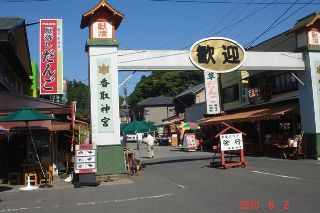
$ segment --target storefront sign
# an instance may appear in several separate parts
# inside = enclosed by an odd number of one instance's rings
[[[248,94],[250,103],[255,103],[253,102],[261,101],[263,99],[262,90],[263,89],[256,87],[258,88],[252,88],[248,89]]]
[[[243,149],[243,144],[242,135],[241,133],[238,133],[234,134],[224,134],[220,135],[221,152],[222,151],[239,150]]]
[[[98,130],[99,133],[110,133],[114,132],[113,118],[112,93],[112,76],[110,70],[111,64],[111,60],[109,59],[103,59],[99,58],[98,60],[97,58],[97,68],[96,73],[97,71],[98,92],[97,90],[98,96],[98,119],[99,123]]]
[[[207,107],[207,114],[218,114],[221,112],[220,103],[219,89],[218,82],[218,74],[213,72],[205,71],[204,70],[205,86],[205,91]]]
[[[244,63],[245,59],[245,51],[243,47],[239,44],[231,39],[220,37],[210,37],[201,40],[195,43],[191,48],[189,53],[189,57],[192,63],[197,67],[202,70],[207,71],[211,71],[219,73],[223,73],[230,72],[236,70]]]
[[[40,22],[40,84],[40,94],[44,95],[57,94],[63,94],[63,75],[62,38],[62,19],[41,19]]]
[[[249,101],[251,104],[254,103],[261,101],[266,101],[270,99],[271,97],[271,90],[269,90],[265,88],[255,87],[257,88],[252,88],[248,89],[248,93]]]
[[[96,145],[94,144],[83,144],[79,145],[76,145],[75,162],[75,173],[80,174],[84,174],[95,173],[96,171]]]

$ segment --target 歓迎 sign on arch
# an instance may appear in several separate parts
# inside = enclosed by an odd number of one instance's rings
[[[205,71],[211,71],[219,73],[223,73],[230,72],[236,70],[241,67],[245,60],[246,54],[244,48],[239,44],[237,42],[227,38],[221,37],[210,37],[198,41],[192,46],[189,53],[189,57],[192,63],[198,68]]]

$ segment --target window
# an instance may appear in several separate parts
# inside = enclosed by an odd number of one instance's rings
[[[239,84],[235,85],[225,88],[222,90],[223,100],[224,103],[227,103],[239,100],[239,85],[237,85]]]
[[[299,89],[298,88],[298,84],[296,79],[292,76],[290,72],[286,73],[285,73],[278,75],[274,76],[274,88],[273,92],[276,93],[280,93],[290,91]],[[293,74],[297,75],[296,73]]]

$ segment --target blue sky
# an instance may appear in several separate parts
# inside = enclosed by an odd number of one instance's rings
[[[188,2],[176,0],[171,1],[143,0],[106,0],[111,5],[126,16],[117,31],[116,36],[120,44],[119,48],[139,50],[144,49],[166,49],[170,50],[181,49],[188,50],[192,44],[201,39],[211,36],[221,36],[230,38],[238,42],[245,47],[252,42],[256,44],[282,32],[292,27],[297,20],[320,9],[320,0],[297,0],[219,0],[225,3],[211,3],[220,1],[208,0],[196,0]],[[86,40],[88,36],[88,29],[80,30],[80,23],[82,15],[98,4],[99,0],[0,0],[0,16],[18,16],[24,18],[27,24],[37,22],[42,18],[63,18],[64,44],[64,77],[70,80],[74,79],[87,83],[88,75],[88,59],[84,49]],[[39,25],[34,25],[27,28],[30,52],[32,60],[39,61]],[[149,72],[138,72],[128,81],[129,93],[133,91],[135,85],[140,79],[142,75],[149,75]],[[119,82],[123,81],[132,72],[119,72]],[[310,2],[314,4],[302,4]],[[272,4],[260,4],[262,3],[274,3]],[[119,91],[123,93],[123,87]]]

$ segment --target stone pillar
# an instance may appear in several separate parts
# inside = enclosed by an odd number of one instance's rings
[[[307,153],[309,156],[316,157],[320,152],[320,99],[320,52],[313,51],[309,51],[304,54],[305,58],[306,70],[305,72],[301,74],[301,78],[304,82],[305,86],[299,85],[300,101],[300,110],[302,129],[304,132],[304,137],[307,143]]]
[[[119,12],[113,8],[104,0],[100,0],[99,4],[85,14],[83,14],[80,27],[82,28],[89,27],[89,38],[86,44],[86,51],[88,52],[89,64],[90,105],[91,117],[91,123],[92,143],[97,145],[97,174],[103,174],[125,173],[125,169],[123,149],[120,139],[120,126],[119,103],[118,78],[118,61],[117,57],[118,47],[118,43],[115,37],[115,32],[119,26],[124,16]]]

